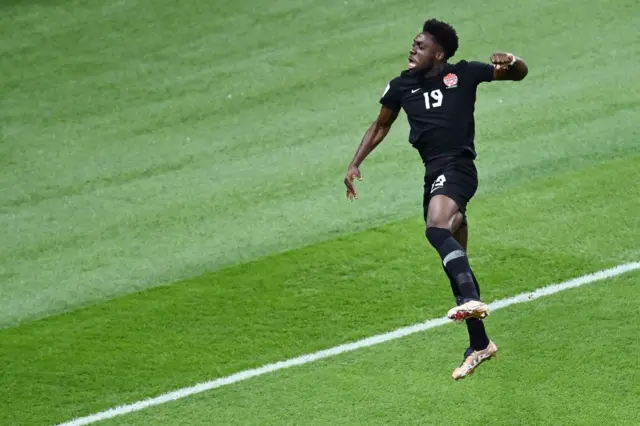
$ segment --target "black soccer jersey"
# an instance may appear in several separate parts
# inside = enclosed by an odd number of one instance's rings
[[[465,156],[476,157],[474,141],[475,132],[474,113],[477,87],[480,82],[489,82],[493,80],[494,65],[477,62],[468,62],[463,60],[455,64],[447,64],[441,73],[433,77],[425,78],[423,73],[404,71],[387,85],[382,97],[380,103],[395,111],[404,109],[410,125],[409,141],[419,152],[425,164],[437,158],[453,156]]]

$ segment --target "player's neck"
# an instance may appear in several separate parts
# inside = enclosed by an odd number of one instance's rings
[[[446,62],[442,62],[433,66],[430,70],[425,73],[423,77],[428,78],[435,76],[439,74],[443,71],[447,64]]]

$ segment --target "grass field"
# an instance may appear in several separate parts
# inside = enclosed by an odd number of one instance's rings
[[[103,3],[95,0],[19,1],[0,1],[0,334],[0,425],[49,425],[443,315],[453,302],[437,257],[424,238],[421,214],[423,165],[407,141],[408,126],[402,116],[383,145],[365,163],[358,202],[345,200],[342,178],[362,134],[377,113],[381,90],[405,65],[410,40],[430,15],[452,21],[462,38],[458,58],[485,60],[495,50],[512,51],[526,59],[531,73],[522,83],[490,83],[480,87],[476,111],[480,188],[470,207],[470,260],[489,302],[640,258],[640,157],[638,124],[640,81],[634,73],[639,51],[640,10],[635,1],[540,1],[517,5],[501,0],[426,5],[416,1],[363,0],[307,2],[297,0],[213,2],[149,0]],[[639,424],[640,389],[636,355],[640,349],[639,271],[498,311],[486,323],[502,354],[461,384],[449,379],[466,346],[465,328],[448,325],[395,341],[267,375],[103,422],[112,425],[297,424],[467,424],[469,420],[499,424]]]

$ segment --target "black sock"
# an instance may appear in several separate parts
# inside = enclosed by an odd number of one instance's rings
[[[470,268],[466,254],[463,248],[455,239],[452,234],[448,229],[433,227],[428,227],[426,231],[426,236],[431,245],[437,250],[443,262],[443,265],[447,271],[449,276],[457,287],[458,291],[453,290],[455,294],[465,301],[470,300],[479,300],[479,288],[474,275]]]
[[[482,320],[475,318],[471,318],[466,320],[466,325],[468,330],[470,341],[470,346],[475,350],[482,350],[486,348],[489,344],[489,340]]]
[[[480,289],[479,284],[473,272],[471,272],[471,273],[474,283],[477,295],[480,297]]]
[[[451,289],[457,302],[462,299],[462,297],[459,291],[459,289],[457,284],[447,269],[443,264],[442,266],[444,271],[448,278],[450,282]]]
[[[443,264],[443,269],[449,280],[452,291],[456,299],[457,304],[461,304],[465,302],[462,301],[463,298],[459,291],[457,283],[453,278],[447,269]],[[473,272],[471,272],[474,283],[478,295],[480,298],[480,288],[477,280]]]
[[[485,329],[484,324],[480,319],[475,318],[466,319],[466,324],[469,336],[470,346],[473,350],[483,350],[489,345],[489,339]],[[454,295],[458,305],[463,303],[457,284],[453,279],[447,269],[443,265],[443,269],[450,280],[450,284]],[[473,276],[478,293],[479,295],[479,289],[477,281]]]

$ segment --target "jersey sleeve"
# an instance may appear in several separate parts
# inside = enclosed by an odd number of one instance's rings
[[[468,72],[476,82],[476,84],[483,82],[489,82],[493,81],[494,69],[494,65],[475,61],[469,61],[468,64]]]
[[[384,105],[394,111],[399,111],[401,108],[401,102],[402,98],[401,93],[399,89],[397,79],[392,79],[387,85],[380,99],[380,104]]]

